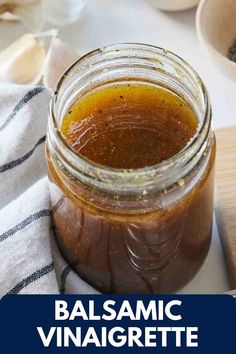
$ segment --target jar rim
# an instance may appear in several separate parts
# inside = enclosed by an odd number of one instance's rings
[[[83,56],[68,68],[59,80],[50,102],[50,114],[48,138],[48,143],[55,148],[55,138],[57,142],[55,150],[62,160],[62,162],[71,173],[77,177],[82,173],[87,181],[91,178],[94,182],[97,179],[98,184],[105,184],[109,180],[112,190],[114,186],[121,187],[124,191],[131,188],[134,184],[138,186],[143,183],[142,189],[150,187],[153,181],[162,176],[163,181],[166,177],[166,172],[171,170],[175,167],[185,165],[191,160],[202,150],[206,149],[206,141],[211,128],[211,109],[207,90],[201,78],[192,66],[179,56],[170,51],[154,45],[138,43],[123,43],[119,44],[114,44],[93,50]],[[85,63],[91,59],[104,54],[115,55],[120,51],[130,51],[128,50],[147,51],[151,55],[161,56],[163,60],[167,59],[173,64],[185,71],[195,82],[198,86],[201,100],[203,107],[202,116],[204,117],[194,135],[185,147],[173,156],[161,162],[154,165],[135,169],[128,169],[112,168],[98,164],[75,152],[71,146],[60,131],[56,117],[55,108],[58,99],[58,95],[65,81],[74,68]],[[54,137],[50,136],[53,129]],[[199,142],[199,136],[203,137]]]

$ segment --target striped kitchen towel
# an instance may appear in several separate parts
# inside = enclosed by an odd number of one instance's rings
[[[58,249],[54,239],[50,217],[50,202],[44,152],[47,122],[48,108],[51,93],[43,87],[34,87],[0,84],[0,298],[6,294],[45,294],[72,293],[83,294],[95,293],[97,292],[77,276],[64,261]]]

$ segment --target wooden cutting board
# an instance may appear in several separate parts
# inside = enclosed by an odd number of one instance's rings
[[[231,126],[216,130],[217,146],[216,177],[216,200],[215,207],[217,223],[222,243],[224,253],[228,270],[230,284],[232,289],[236,289],[236,126]]]

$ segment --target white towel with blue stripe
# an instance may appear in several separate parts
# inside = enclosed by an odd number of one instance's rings
[[[0,84],[0,298],[6,294],[56,294],[60,293],[79,294],[91,294],[97,292],[82,280],[71,270],[62,257],[58,249],[51,231],[50,203],[47,174],[44,154],[48,109],[50,97],[50,92],[42,87],[34,87]]]

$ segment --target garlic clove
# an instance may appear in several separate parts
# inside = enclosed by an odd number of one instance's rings
[[[55,26],[57,26],[61,27],[74,22],[81,16],[82,12],[84,9],[87,2],[87,0],[59,0],[61,1],[55,0],[44,0],[45,11],[46,15],[46,21]]]
[[[75,61],[79,59],[79,54],[73,49],[68,45],[57,38],[53,37],[51,41],[51,44],[46,57],[43,76],[43,84],[47,87],[55,89],[57,83],[60,77],[65,71],[68,67],[72,65]]]
[[[40,40],[31,34],[26,34],[11,45],[0,53],[0,82],[4,82],[22,84],[34,84],[38,83],[42,75],[45,58],[45,52],[44,47]]]

